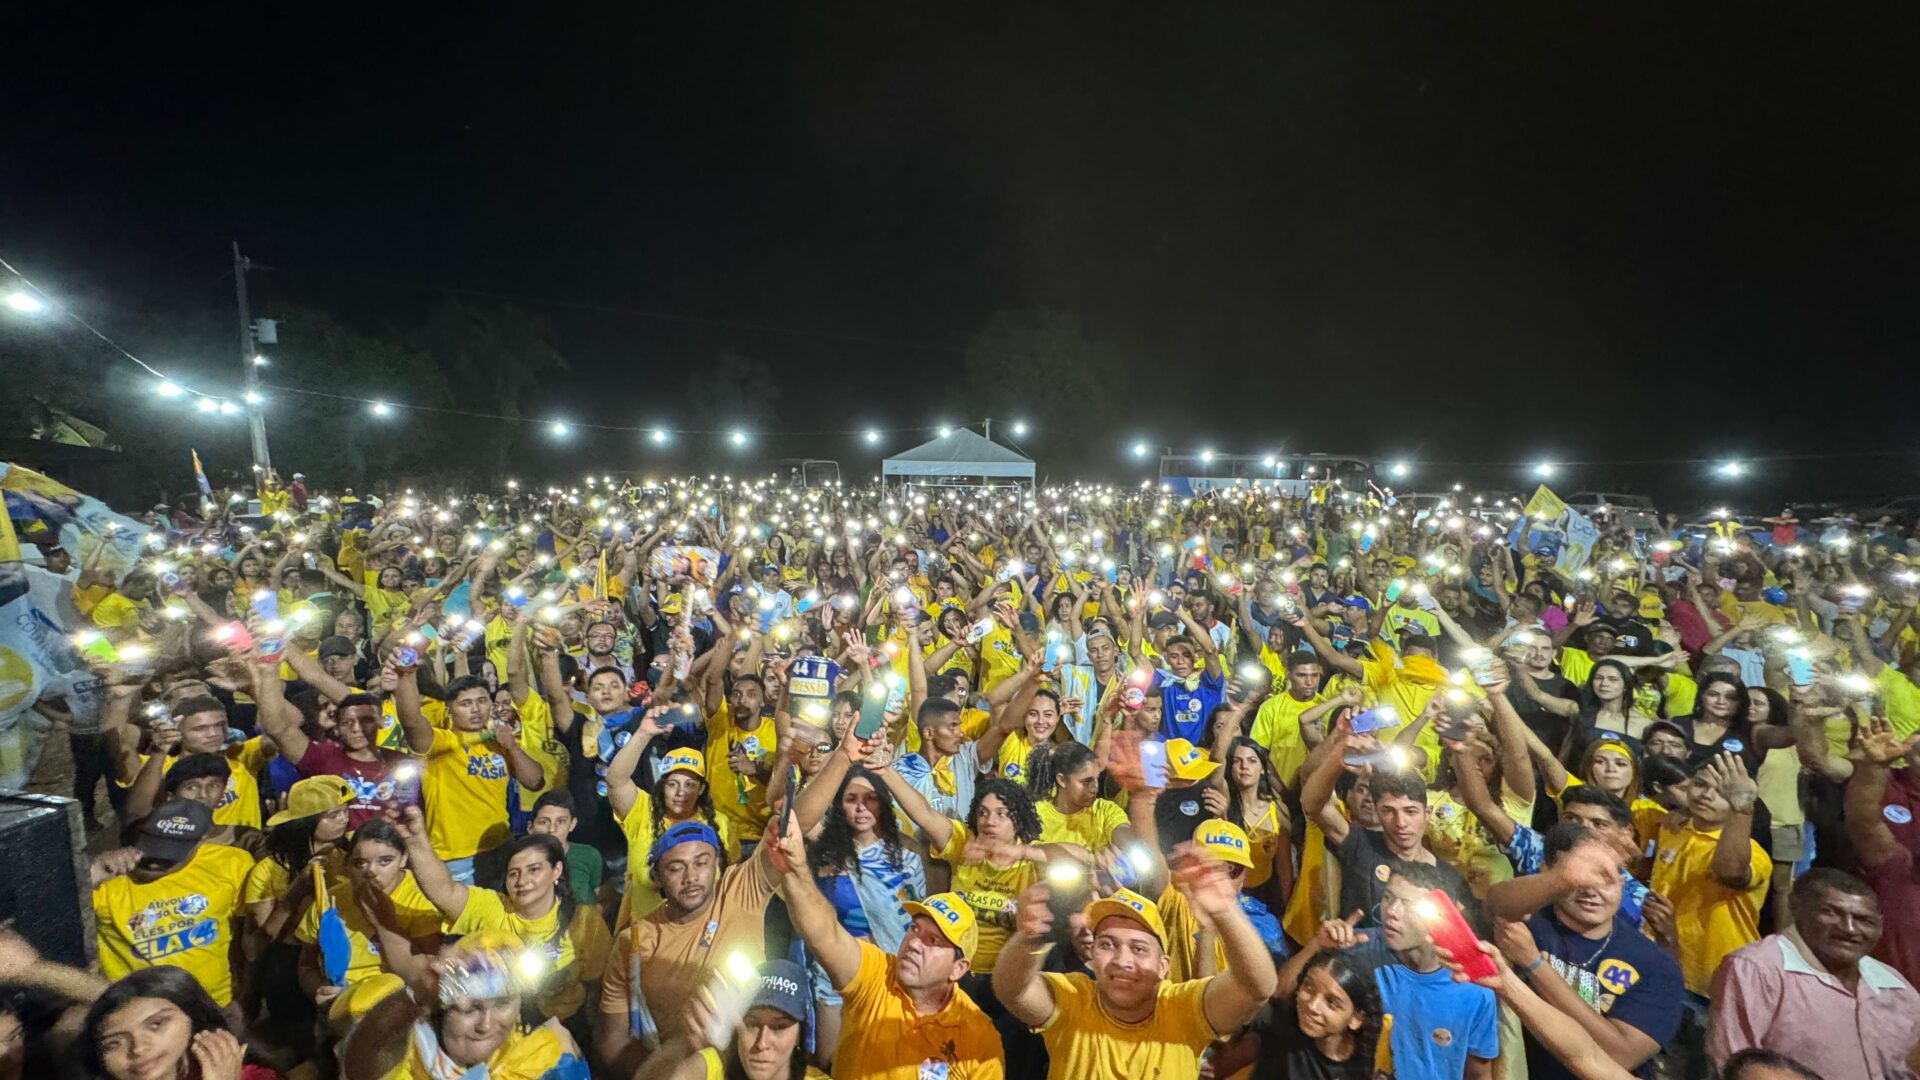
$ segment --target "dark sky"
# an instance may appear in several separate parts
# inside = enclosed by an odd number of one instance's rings
[[[959,354],[874,341],[961,346],[995,309],[1047,306],[1077,313],[1090,336],[1134,358],[1109,374],[1138,394],[1138,414],[1113,436],[1254,451],[1280,445],[1478,462],[1556,455],[1608,460],[1878,449],[1912,444],[1917,221],[1915,17],[1900,5],[1336,5],[523,5],[509,17],[285,6],[76,15],[50,4],[10,16],[0,178],[0,254],[98,299],[90,311],[139,350],[138,324],[155,304],[229,304],[220,274],[230,238],[273,267],[262,298],[318,304],[369,330],[408,323],[439,297],[380,279],[819,331],[807,336],[542,305],[577,373],[554,402],[583,421],[650,423],[696,365],[728,345],[773,366],[793,430],[968,417],[967,404],[939,398]]]

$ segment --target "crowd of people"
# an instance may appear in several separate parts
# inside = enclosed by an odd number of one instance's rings
[[[1920,1035],[1920,756],[1919,545],[1895,522],[1834,536],[1645,533],[1605,519],[1591,550],[1553,549],[1512,506],[1409,508],[1382,491],[1225,489],[1190,498],[1154,488],[811,488],[712,476],[644,486],[596,476],[569,488],[325,493],[270,483],[256,514],[240,495],[160,518],[138,565],[104,573],[87,552],[41,551],[91,625],[70,635],[104,692],[36,704],[73,752],[75,798],[102,839],[90,868],[98,973],[45,961],[18,932],[0,931],[0,1075],[160,1080],[295,1077],[977,1080],[981,1078],[1888,1078],[1913,1076]]]

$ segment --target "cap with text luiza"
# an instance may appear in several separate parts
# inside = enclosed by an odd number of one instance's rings
[[[931,919],[945,937],[959,950],[963,957],[971,960],[978,945],[977,917],[970,905],[957,893],[948,892],[932,895],[921,901],[909,901],[902,904],[902,909],[911,916],[923,915]]]

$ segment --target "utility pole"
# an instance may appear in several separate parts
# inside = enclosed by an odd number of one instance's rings
[[[987,417],[984,422],[984,432],[985,438],[989,441],[991,441],[991,429],[992,419]]]
[[[249,422],[254,478],[257,493],[263,488],[266,472],[271,466],[264,420],[258,388],[258,366],[255,362],[256,346],[247,297],[247,273],[252,263],[241,254],[236,241],[232,243],[239,323],[239,340],[246,393],[244,403]]]

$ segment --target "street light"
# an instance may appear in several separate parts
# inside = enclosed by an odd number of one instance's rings
[[[943,425],[938,428],[938,435],[943,438],[949,436],[952,432],[952,427]]]
[[[550,432],[556,438],[564,438],[568,436],[571,430],[568,424],[562,421],[553,421],[550,426]]]
[[[256,391],[248,390],[243,395],[243,399],[246,404],[256,406],[261,405],[264,400],[263,396]]]
[[[208,397],[199,397],[196,402],[196,406],[200,412],[207,413],[211,413],[216,412],[219,408],[219,402],[212,398]]]
[[[232,402],[223,400],[218,405],[219,412],[223,415],[236,415],[239,411],[239,407]],[[259,395],[248,395],[257,398]]]
[[[1542,461],[1535,466],[1534,475],[1540,478],[1550,478],[1555,474],[1557,466],[1551,461]]]
[[[23,289],[16,289],[9,292],[4,299],[8,308],[20,314],[37,315],[45,309],[45,303],[31,293]]]
[[[1214,459],[1214,451],[1210,449],[1206,449],[1201,452],[1200,456],[1201,462],[1210,464]]]
[[[252,362],[255,366],[260,367],[268,366],[269,362],[267,358],[262,355],[257,354],[252,357]]]
[[[649,437],[652,442],[656,445],[665,445],[669,440],[669,436],[666,430],[656,428],[651,431]]]
[[[155,388],[160,397],[175,398],[183,394],[182,388],[171,380],[161,379]]]
[[[1721,464],[1716,471],[1721,477],[1729,479],[1737,479],[1746,474],[1746,466],[1738,460],[1732,460]]]
[[[865,441],[869,444],[876,444],[881,440],[881,435],[879,431],[872,429],[868,429],[864,434]]]
[[[376,401],[370,404],[370,412],[377,417],[386,417],[391,415],[392,409],[388,404],[382,401]]]
[[[1403,478],[1407,476],[1410,470],[1408,463],[1404,461],[1397,461],[1391,464],[1389,471],[1394,478]]]
[[[1138,441],[1133,444],[1132,449],[1133,456],[1137,458],[1143,459],[1147,457],[1149,453],[1149,446],[1143,441]]]
[[[734,447],[743,447],[747,444],[748,438],[747,434],[743,431],[739,430],[733,430],[729,436],[729,440]]]
[[[1022,421],[1016,421],[1011,425],[1012,434],[1016,437],[1023,437],[1027,434],[1028,428],[1027,424]]]

